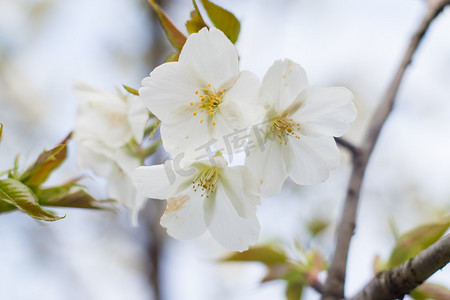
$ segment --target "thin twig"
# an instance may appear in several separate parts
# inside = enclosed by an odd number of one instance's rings
[[[338,137],[336,137],[335,140],[337,144],[345,148],[351,152],[353,154],[351,155],[356,155],[359,150],[359,148],[354,145],[350,142],[342,138]]]
[[[393,269],[380,273],[359,293],[350,300],[374,300],[401,299],[422,283],[437,271],[442,268],[450,262],[450,233],[428,248],[423,251],[414,258]]]
[[[353,168],[348,187],[346,200],[338,229],[336,246],[334,256],[330,266],[327,280],[324,289],[323,300],[340,299],[344,298],[344,286],[346,274],[346,267],[350,242],[355,230],[356,215],[359,199],[362,181],[369,159],[374,148],[382,128],[393,107],[396,96],[405,71],[410,63],[415,52],[430,24],[434,19],[450,1],[450,0],[431,0],[427,11],[417,31],[413,37],[395,76],[391,84],[380,105],[375,113],[367,135],[363,143],[363,147],[354,155]]]

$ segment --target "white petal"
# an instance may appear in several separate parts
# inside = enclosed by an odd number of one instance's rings
[[[127,117],[128,109],[127,103],[117,94],[111,92],[99,90],[83,83],[77,82],[74,88],[75,94],[82,100],[78,108],[75,128],[74,132],[82,139],[88,138],[100,140],[106,145],[113,148],[121,147],[131,139],[132,133]]]
[[[343,87],[330,87],[326,88],[309,88],[300,94],[296,101],[303,102],[298,111],[292,115],[295,120],[301,123],[301,130],[303,134],[310,136],[342,136],[348,129],[348,123],[354,120],[356,116],[356,110],[352,102],[353,94],[347,89]]]
[[[124,147],[117,149],[113,149],[111,158],[121,169],[126,174],[131,177],[132,172],[136,169],[135,168],[139,167],[141,164],[138,158],[134,156],[130,155],[126,147]]]
[[[282,147],[277,140],[273,140],[267,139],[264,144],[254,143],[256,148],[252,151],[246,159],[245,165],[248,166],[255,176],[260,184],[261,194],[262,197],[269,197],[278,194],[281,190],[283,184],[288,176],[285,162],[283,159]]]
[[[162,165],[144,166],[136,168],[132,175],[133,182],[139,194],[144,197],[159,199],[165,199],[169,196],[170,188],[171,184],[169,176],[164,164],[160,164]]]
[[[130,177],[119,169],[120,168],[115,168],[108,178],[108,193],[109,197],[119,200],[123,205],[131,210],[132,218],[132,222],[133,226],[137,226],[138,222],[138,214],[140,210],[141,210],[145,203],[145,198],[137,195],[136,190]]]
[[[229,126],[239,129],[245,128],[261,121],[264,116],[265,111],[262,105],[258,104],[258,93],[260,85],[259,79],[253,73],[244,71],[239,73],[237,80],[231,88],[227,90],[223,97],[223,103],[219,105],[219,113],[230,124],[233,124]]]
[[[132,132],[127,117],[127,113],[128,109],[125,103],[121,99],[107,98],[105,102],[85,102],[81,103],[78,109],[76,122],[74,131],[80,138],[87,139],[96,139],[102,142],[106,145],[112,148],[117,148],[122,146],[128,142],[132,137]]]
[[[204,221],[203,199],[189,186],[185,192],[181,193],[174,197],[167,199],[167,204],[165,212],[161,219],[161,225],[167,229],[168,234],[175,238],[183,240],[190,239],[200,236],[201,234],[205,232],[206,228]]]
[[[274,107],[275,110],[280,112],[287,108],[301,91],[308,86],[308,81],[304,69],[299,65],[288,59],[275,61],[264,77],[261,92],[261,98],[264,103]]]
[[[223,97],[224,102],[232,100],[238,103],[243,103],[256,104],[258,100],[258,94],[260,86],[261,85],[258,77],[254,74],[248,71],[242,71],[237,76],[236,80],[231,88],[227,90]]]
[[[149,118],[149,114],[147,109],[143,103],[141,98],[137,96],[131,95],[127,98],[129,108],[128,113],[128,121],[130,125],[135,139],[136,139],[137,143],[141,143],[143,138],[144,132],[147,122]]]
[[[84,101],[91,102],[97,102],[104,103],[110,101],[110,100],[115,101],[118,99],[120,99],[118,95],[112,92],[98,89],[83,82],[77,81],[74,85],[74,92],[76,96]]]
[[[242,251],[247,250],[250,245],[254,245],[258,241],[260,230],[260,224],[255,214],[245,218],[240,217],[231,202],[222,185],[218,185],[216,192],[215,202],[209,205],[210,209],[205,210],[205,221],[208,225],[209,231],[216,241],[224,247],[233,251]]]
[[[191,34],[188,38],[182,50],[179,58],[179,62],[189,65],[195,72],[198,76],[204,79],[204,84],[210,84],[217,89],[222,89],[226,88],[226,83],[236,76],[238,72],[238,55],[235,47],[221,31],[215,28],[208,29],[204,28],[197,33]]]
[[[289,150],[284,153],[284,157],[288,170],[289,177],[291,177],[297,184],[306,185],[316,184],[325,181],[329,175],[329,170],[336,168],[338,166],[340,153],[333,138],[331,137],[315,137],[300,136],[300,139],[290,138],[287,145]]]
[[[236,167],[226,168],[222,170],[222,176],[221,180],[226,194],[230,200],[235,210],[237,211],[238,215],[244,218],[256,215],[256,206],[260,204],[259,193],[259,185],[255,177],[247,167],[241,166],[234,166]]]
[[[77,140],[77,136],[75,134],[74,138],[77,144],[77,160],[79,168],[83,169],[88,168],[92,169],[96,174],[103,177],[107,177],[111,173],[113,169],[115,164],[111,157],[111,150],[99,142],[91,140]]]
[[[142,82],[142,86],[139,91],[140,97],[149,110],[159,118],[163,122],[171,122],[174,120],[179,121],[180,117],[189,119],[192,115],[192,109],[189,104],[198,101],[199,97],[194,92],[205,87],[198,80],[193,72],[183,64],[178,62],[171,62],[160,65],[151,72],[149,77],[144,78]]]
[[[211,141],[209,127],[205,119],[201,124],[199,119],[193,119],[188,121],[176,123],[162,123],[160,131],[164,148],[173,158],[180,153],[184,153],[191,158],[199,157],[206,154],[206,151],[207,143]],[[197,148],[201,149],[196,150]]]

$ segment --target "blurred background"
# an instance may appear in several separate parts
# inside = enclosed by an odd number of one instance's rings
[[[39,222],[22,213],[17,212],[0,215],[0,299],[11,300],[80,300],[126,299],[141,300],[201,300],[284,299],[285,282],[276,281],[260,284],[266,269],[260,264],[220,263],[216,260],[228,254],[207,235],[191,241],[178,241],[169,237],[157,224],[163,208],[155,201],[150,201],[140,216],[140,227],[131,227],[129,212],[122,210],[116,213],[71,209],[58,209],[58,215],[67,215],[65,219],[52,223]],[[59,142],[73,129],[78,101],[73,93],[73,82],[80,80],[102,89],[114,90],[124,84],[136,88],[152,69],[163,61],[172,50],[147,2],[143,0],[14,0],[0,0],[0,122],[4,124],[4,137],[0,145],[0,171],[11,168],[18,153],[23,167],[45,148],[49,149]],[[321,86],[345,86],[353,91],[359,115],[345,138],[356,143],[360,142],[372,114],[392,78],[411,37],[426,9],[426,0],[246,0],[216,0],[215,3],[233,12],[241,22],[241,33],[237,45],[240,56],[241,69],[255,72],[262,78],[275,59],[289,58],[305,67],[311,84]],[[368,168],[363,188],[356,233],[351,246],[346,292],[349,296],[359,290],[372,276],[372,265],[376,255],[387,258],[394,243],[392,226],[402,233],[422,223],[436,220],[450,212],[450,9],[446,9],[432,25],[404,79],[395,109],[387,122]],[[332,172],[328,181],[314,187],[300,187],[287,181],[281,195],[263,200],[258,212],[262,227],[260,243],[276,242],[295,255],[294,244],[298,241],[305,247],[317,247],[328,259],[333,249],[335,228],[342,205],[349,173],[349,155],[343,149],[341,167]],[[75,146],[69,145],[69,159],[50,179],[49,184],[58,184],[82,174],[88,176],[83,182],[96,197],[105,198],[105,182],[85,170],[77,169]],[[163,0],[160,4],[179,28],[183,29],[192,7],[191,0]],[[329,223],[327,229],[313,238],[308,225],[317,220]],[[433,277],[435,283],[449,283],[450,271],[448,267]],[[303,299],[319,299],[318,294],[308,288]],[[169,157],[162,150],[154,159],[160,161]]]

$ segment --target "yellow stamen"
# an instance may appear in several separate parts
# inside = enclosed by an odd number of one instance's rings
[[[284,144],[287,145],[288,137],[292,137],[298,139],[300,139],[299,130],[300,132],[300,123],[295,123],[293,119],[289,119],[281,117],[280,117],[276,119],[275,120],[272,124],[269,134],[274,134],[277,138],[280,144]]]
[[[200,101],[196,102],[190,102],[190,106],[193,106],[197,108],[193,113],[194,116],[196,116],[198,112],[201,113],[205,112],[209,115],[208,118],[213,117],[218,110],[220,105],[223,101],[222,98],[226,90],[221,90],[218,92],[213,88],[212,88],[211,84],[208,84],[208,88],[204,88],[200,95],[198,90],[194,93],[199,96]],[[213,126],[217,123],[212,122]]]

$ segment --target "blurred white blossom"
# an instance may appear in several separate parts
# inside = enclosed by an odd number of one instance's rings
[[[141,165],[141,160],[133,150],[142,142],[145,128],[148,118],[148,111],[137,96],[132,95],[124,96],[111,92],[98,90],[82,83],[77,83],[75,87],[75,93],[81,100],[77,113],[76,123],[73,137],[77,145],[78,157],[78,163],[81,168],[91,168],[97,175],[109,179],[108,196],[118,200],[133,211],[133,223],[137,225],[137,212],[144,202],[137,195],[131,180],[131,174],[135,168]]]

